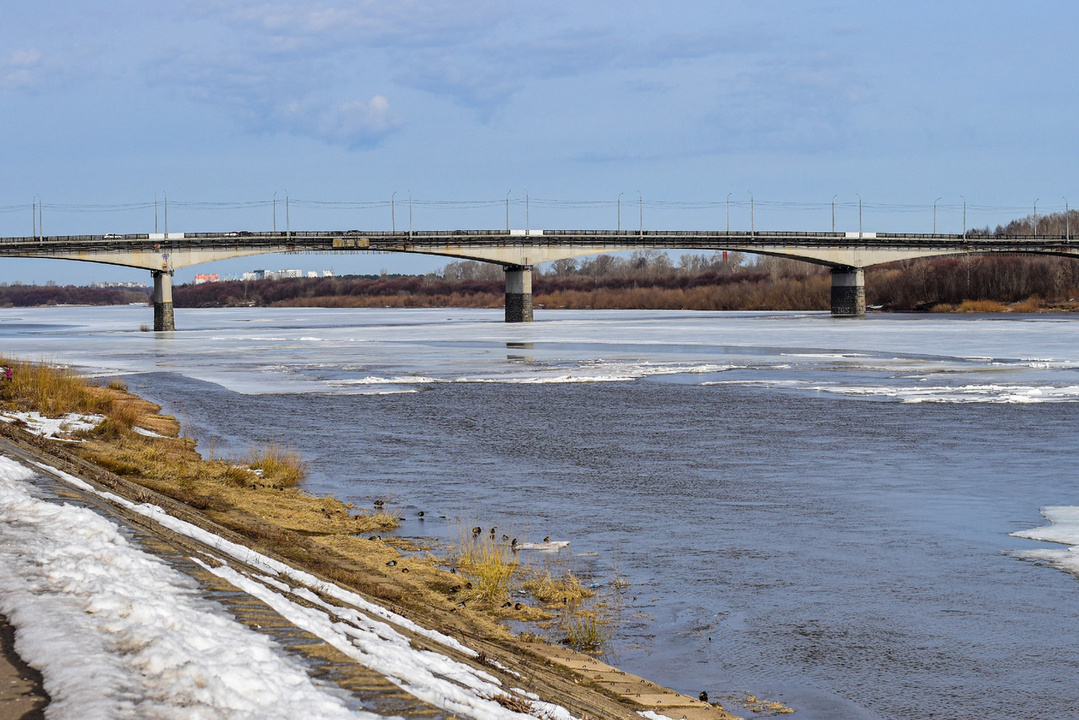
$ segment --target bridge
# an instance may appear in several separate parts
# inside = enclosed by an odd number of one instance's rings
[[[1069,235],[1052,237],[849,232],[685,231],[635,231],[510,229],[399,232],[323,231],[118,234],[0,238],[0,257],[63,259],[110,264],[150,270],[154,281],[154,331],[175,330],[172,295],[172,275],[176,269],[221,260],[277,252],[344,253],[393,252],[427,254],[499,264],[505,271],[505,322],[532,322],[532,268],[539,263],[598,254],[640,249],[733,251],[789,258],[831,267],[831,313],[839,318],[865,314],[864,267],[896,261],[934,256],[997,253],[1029,253],[1079,257],[1079,243],[1073,244]]]

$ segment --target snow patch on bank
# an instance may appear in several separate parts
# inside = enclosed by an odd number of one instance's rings
[[[502,720],[541,717],[551,720],[575,720],[570,713],[558,705],[533,700],[534,715],[521,714],[502,707],[493,699],[507,693],[494,676],[432,651],[414,649],[407,638],[389,623],[470,657],[477,657],[477,653],[451,637],[423,627],[352,592],[171,516],[159,507],[148,503],[138,504],[109,492],[98,490],[81,479],[42,463],[35,463],[42,469],[75,486],[149,518],[172,531],[192,538],[236,560],[265,572],[253,578],[225,564],[217,567],[196,558],[191,558],[211,572],[265,603],[291,622],[319,637],[361,664],[374,670],[413,695],[442,709],[468,717]],[[289,599],[290,594],[316,607],[309,607]],[[341,604],[328,603],[323,597],[330,597]]]
[[[34,476],[33,470],[0,456],[0,608],[18,630],[17,652],[42,672],[45,688],[52,700],[47,712],[50,720],[134,718],[378,718],[373,713],[351,713],[341,700],[318,688],[300,666],[279,654],[273,642],[233,620],[219,607],[201,597],[195,581],[129,544],[114,524],[88,509],[42,501],[24,481]]]
[[[21,421],[28,432],[55,440],[70,440],[73,433],[91,430],[104,420],[104,415],[69,413],[60,418],[48,418],[36,412],[8,412],[0,413],[0,421],[11,423]]]

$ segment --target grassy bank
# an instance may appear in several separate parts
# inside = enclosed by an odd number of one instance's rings
[[[71,413],[104,416],[95,429],[77,433],[77,443],[65,443],[65,449],[139,488],[137,499],[153,503],[162,496],[184,504],[239,535],[256,549],[293,560],[338,582],[393,604],[437,609],[469,618],[469,625],[488,636],[511,637],[503,621],[536,622],[549,638],[592,651],[601,651],[603,642],[578,642],[580,623],[596,618],[607,631],[590,637],[609,637],[609,614],[596,613],[590,605],[591,594],[571,572],[523,563],[510,538],[467,531],[447,547],[424,548],[411,541],[381,536],[399,524],[397,513],[380,500],[371,508],[357,508],[330,496],[314,496],[300,487],[307,468],[298,452],[279,445],[254,447],[241,458],[202,457],[193,439],[180,436],[180,424],[170,416],[161,416],[159,407],[129,393],[121,381],[95,386],[62,367],[0,358],[0,365],[12,368],[12,380],[0,382],[0,411],[36,411],[55,418]],[[41,445],[56,442],[36,437]]]

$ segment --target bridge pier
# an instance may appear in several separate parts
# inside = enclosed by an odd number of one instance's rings
[[[834,267],[831,271],[831,313],[833,317],[849,317],[864,316],[866,312],[864,277],[864,272],[863,268],[847,267]]]
[[[512,266],[505,266],[505,323],[533,322],[532,285],[532,266]]]
[[[154,281],[154,331],[175,331],[172,291],[172,273],[168,271],[159,271],[153,270],[152,274]]]

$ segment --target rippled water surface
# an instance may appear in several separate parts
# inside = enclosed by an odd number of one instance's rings
[[[102,374],[127,373],[131,388],[160,402],[200,438],[200,447],[240,453],[253,442],[279,440],[298,447],[312,464],[309,488],[368,505],[375,498],[391,498],[407,518],[405,534],[453,535],[455,518],[532,540],[548,535],[571,542],[558,561],[608,588],[616,572],[627,579],[611,654],[618,665],[694,695],[705,688],[713,698],[738,691],[789,702],[803,718],[1067,718],[1079,707],[1079,580],[1052,567],[1051,544],[1009,534],[1045,525],[1038,508],[1079,506],[1079,320],[1068,316],[878,316],[840,321],[821,314],[610,312],[537,312],[537,324],[505,326],[492,311],[178,310],[176,334],[137,332],[150,316],[146,308],[0,310],[1,351],[73,363]]]

